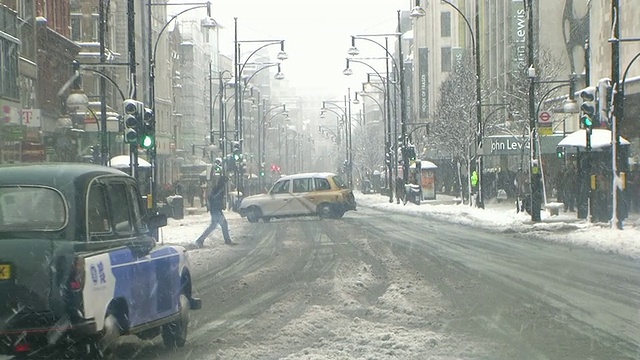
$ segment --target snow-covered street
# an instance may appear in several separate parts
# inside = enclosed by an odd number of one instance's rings
[[[171,220],[162,232],[164,243],[186,245],[194,265],[195,291],[203,300],[203,309],[193,313],[190,338],[186,348],[167,353],[159,343],[126,338],[116,354],[120,358],[151,359],[427,359],[632,358],[639,343],[636,295],[640,268],[634,259],[640,252],[631,241],[638,228],[629,222],[623,232],[571,219],[575,212],[544,218],[542,223],[532,224],[526,214],[518,214],[506,204],[495,204],[483,210],[448,203],[450,199],[416,205],[389,204],[387,198],[376,195],[359,195],[359,210],[348,214],[341,220],[320,220],[314,217],[275,220],[268,224],[251,224],[234,213],[226,212],[235,246],[224,245],[219,228],[200,250],[191,245],[208,223],[208,214],[190,215],[182,220]]]

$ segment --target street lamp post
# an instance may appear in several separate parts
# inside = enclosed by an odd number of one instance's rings
[[[161,3],[153,4],[150,0],[147,2],[148,8],[147,12],[148,30],[148,44],[149,74],[149,81],[148,102],[152,112],[156,115],[155,98],[155,74],[156,54],[160,38],[162,34],[167,28],[169,24],[173,22],[176,18],[185,13],[192,10],[205,7],[207,8],[207,21],[202,23],[204,28],[215,28],[217,25],[211,16],[210,2],[202,3]],[[152,15],[151,8],[155,5],[163,6],[172,5],[195,5],[179,12],[168,20],[160,30],[154,44],[153,40],[152,23]],[[156,130],[155,124],[152,124],[152,133],[151,135],[154,140],[151,149],[149,149],[149,156],[152,169],[151,180],[151,206],[154,213],[157,209],[157,201],[156,197],[157,193],[158,168],[157,159],[157,143],[155,140]]]
[[[526,0],[528,23],[528,28],[527,32],[528,38],[528,55],[529,69],[528,73],[530,81],[529,84],[529,125],[530,157],[531,161],[530,166],[531,216],[531,220],[535,222],[541,221],[542,187],[540,169],[541,165],[537,155],[537,139],[536,123],[537,119],[535,104],[535,79],[536,75],[534,61],[535,61],[534,52],[534,39],[533,32],[534,28],[533,13],[533,0]]]
[[[289,57],[284,50],[284,40],[246,40],[240,41],[238,38],[238,18],[234,16],[234,61],[235,83],[235,90],[236,94],[235,103],[235,129],[236,131],[234,139],[239,142],[241,154],[243,150],[243,143],[242,134],[243,126],[242,111],[243,111],[241,83],[240,78],[247,63],[257,52],[266,47],[271,45],[280,44],[281,48],[276,58],[281,61],[285,60]],[[259,47],[250,54],[245,61],[241,64],[240,55],[240,43],[266,43]],[[240,196],[240,189],[242,186],[243,178],[239,176],[237,171],[236,174],[236,181],[237,195]],[[277,79],[281,79],[285,77],[280,70],[280,65],[278,65],[278,72],[275,77]]]
[[[345,160],[347,163],[347,172],[348,181],[352,180],[351,179],[352,156],[351,155],[352,151],[351,136],[350,106],[350,96],[345,95],[344,100],[344,108],[340,106],[337,102],[326,100],[322,102],[322,111],[329,111],[339,116],[342,116],[344,120],[345,130]],[[341,114],[338,113],[330,108],[326,106],[328,104],[333,105],[337,109],[341,110]]]
[[[386,114],[387,119],[386,128],[385,151],[385,160],[388,153],[389,155],[389,160],[386,164],[389,190],[389,202],[393,203],[394,182],[395,184],[394,170],[397,174],[397,167],[393,165],[397,163],[397,150],[394,154],[393,161],[391,158],[392,135],[391,106],[391,85],[397,86],[397,83],[390,80],[389,73],[389,61],[391,61],[393,66],[398,70],[397,63],[388,49],[388,36],[397,34],[374,34],[370,35],[364,35],[352,36],[352,44],[348,51],[349,55],[354,56],[358,55],[359,51],[355,45],[355,40],[360,39],[368,41],[384,49],[387,57],[385,62],[386,80],[381,76],[379,72],[363,61],[362,63],[373,69],[376,74],[381,80],[385,88],[380,89],[383,93],[387,109]],[[385,44],[383,45],[371,39],[366,36],[385,36]],[[394,125],[394,129],[398,128]],[[395,109],[394,116],[395,118]]]
[[[270,119],[280,114],[288,115],[286,108],[286,104],[282,104],[274,106],[266,110],[266,99],[263,99],[262,112],[262,116],[260,116],[260,130],[258,136],[258,151],[259,165],[262,169],[266,158],[266,125],[268,122],[266,116],[273,111],[282,108],[282,112],[280,113],[273,114]],[[259,175],[259,184],[262,188],[263,182],[263,177]]]
[[[400,103],[401,131],[403,151],[402,150],[403,168],[403,181],[405,185],[408,181],[409,171],[409,167],[406,148],[407,148],[407,110],[406,105],[404,63],[404,57],[402,49],[402,40],[401,21],[400,10],[397,11],[398,53],[398,59],[400,90]]]
[[[349,136],[348,131],[346,116],[346,110],[338,106],[337,103],[325,100],[322,104],[321,113],[321,117],[324,116],[324,111],[329,111],[337,116],[338,140],[338,149],[340,146],[341,141],[340,136],[340,127],[345,124],[345,130],[344,138],[345,148],[344,146],[345,154],[345,161],[348,162],[350,150]],[[326,104],[330,104],[336,106],[336,109],[338,109],[342,111],[339,113],[331,108],[326,107]]]

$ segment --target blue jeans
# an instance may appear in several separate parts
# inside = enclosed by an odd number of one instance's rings
[[[232,242],[231,241],[228,228],[228,224],[226,219],[222,211],[223,210],[211,210],[211,222],[209,226],[205,230],[195,242],[202,244],[207,237],[215,230],[219,224],[222,229],[225,242],[226,243]]]

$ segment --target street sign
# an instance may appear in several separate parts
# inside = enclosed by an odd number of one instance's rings
[[[553,135],[553,131],[552,127],[540,127],[539,130],[538,129],[540,135],[545,135],[545,136],[549,135]]]
[[[539,121],[542,123],[546,123],[550,121],[551,119],[551,115],[549,112],[543,111],[545,112],[541,112],[539,116]]]

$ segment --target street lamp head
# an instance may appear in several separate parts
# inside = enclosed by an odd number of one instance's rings
[[[277,59],[281,61],[288,59],[288,55],[285,51],[284,46],[284,40],[283,40],[279,43],[281,44],[281,48],[278,54],[277,55]]]
[[[343,71],[343,75],[348,76],[353,75],[353,71],[350,67],[350,64],[349,59],[346,59],[346,67]]]
[[[359,55],[359,50],[355,45],[355,36],[351,36],[351,46],[348,50],[348,54],[351,56],[355,56]]]
[[[204,18],[201,22],[201,27],[207,29],[213,29],[218,27],[218,24],[216,20],[209,16],[209,17]]]
[[[278,64],[278,70],[274,77],[277,80],[281,80],[285,78],[285,75],[282,73],[280,64]]]
[[[66,101],[66,105],[69,110],[73,113],[77,113],[84,109],[85,107],[89,105],[89,101],[87,95],[80,89],[77,90],[73,90],[68,97]]]
[[[425,10],[421,7],[420,2],[420,0],[415,0],[415,5],[411,11],[410,16],[411,17],[415,19],[418,18],[425,16]]]
[[[411,10],[410,17],[415,18],[413,19],[424,17],[425,15],[425,10],[420,7],[416,6]]]
[[[352,102],[355,106],[356,105],[360,104],[360,100],[358,98],[358,92],[355,92],[355,97]]]
[[[277,59],[281,61],[288,59],[288,54],[284,51],[280,51],[277,55]]]

